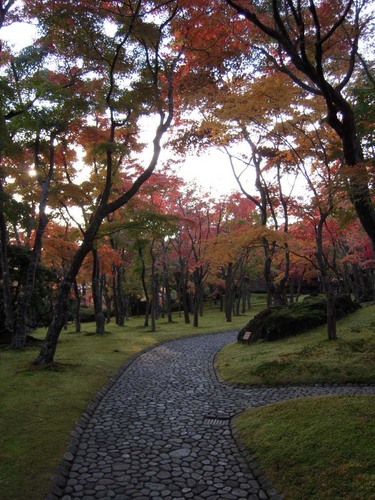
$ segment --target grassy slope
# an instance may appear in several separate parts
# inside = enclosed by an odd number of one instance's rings
[[[282,491],[288,499],[375,499],[375,396],[331,396],[290,401],[250,410],[237,417],[235,424],[241,438],[278,491]],[[338,322],[338,341],[326,341],[325,327],[320,327],[303,335],[276,342],[265,342],[252,345],[231,344],[222,350],[216,360],[221,378],[233,382],[247,384],[289,384],[331,382],[343,383],[348,382],[375,383],[375,305],[363,309]]]
[[[245,384],[268,384],[272,385],[289,384],[307,384],[323,382],[332,383],[356,382],[361,383],[375,383],[375,306],[368,306],[344,318],[338,322],[338,341],[328,341],[324,326],[310,331],[304,334],[273,342],[260,342],[248,345],[235,343],[228,346],[219,353],[216,360],[220,375],[226,381]]]
[[[126,360],[143,349],[162,341],[187,335],[240,328],[246,321],[245,317],[233,318],[233,322],[228,324],[217,310],[210,310],[201,319],[199,329],[184,324],[175,314],[175,322],[169,325],[163,320],[158,321],[158,332],[151,333],[142,326],[143,319],[132,319],[121,329],[112,324],[108,325],[109,333],[102,336],[72,333],[72,329],[63,333],[59,342],[56,358],[56,366],[49,369],[33,368],[31,363],[38,353],[38,347],[30,347],[21,352],[6,350],[0,352],[0,499],[13,500],[41,500],[49,490],[51,477],[57,464],[62,458],[70,439],[70,432],[86,406],[96,393]],[[83,329],[92,331],[93,325],[83,325]],[[43,338],[45,330],[33,335]]]
[[[235,424],[243,441],[252,452],[259,465],[279,492],[283,492],[288,500],[314,499],[319,500],[360,499],[367,500],[375,498],[375,397],[358,396],[344,397],[343,396],[311,398],[280,403],[248,411],[237,417]]]

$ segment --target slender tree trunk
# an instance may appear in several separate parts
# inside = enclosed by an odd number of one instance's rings
[[[141,280],[143,289],[145,296],[146,304],[145,317],[144,326],[147,327],[149,326],[150,300],[146,282],[146,268],[143,256],[143,252],[139,242],[138,243],[138,252],[140,257],[141,263]]]
[[[249,288],[247,292],[247,310],[251,311],[251,300],[252,296],[250,288]]]
[[[306,268],[304,268],[303,271],[298,280],[298,282],[296,294],[296,301],[298,304],[301,293],[303,281],[306,270]]]
[[[174,274],[176,285],[176,297],[178,309],[178,317],[181,318],[182,314],[181,304],[182,302],[182,282],[181,273],[179,273],[175,272]]]
[[[151,264],[151,287],[152,291],[151,304],[151,331],[154,332],[156,331],[156,322],[158,310],[158,289],[155,270],[156,260],[153,250],[154,240],[153,240],[150,248]]]
[[[203,317],[204,303],[204,294],[203,289],[200,290],[199,301],[199,316],[202,317]]]
[[[8,240],[4,212],[3,201],[4,195],[2,181],[0,178],[0,262],[2,283],[3,303],[6,329],[11,335],[14,330],[14,315],[10,282],[8,255],[8,250],[7,246]]]
[[[201,274],[201,268],[196,268],[193,273],[194,286],[195,288],[194,292],[193,305],[193,327],[197,328],[199,325],[199,318],[201,306],[202,283]]]
[[[76,279],[74,279],[73,286],[76,299],[76,304],[74,320],[76,333],[80,333],[81,331],[80,310],[81,301],[81,297]]]
[[[40,215],[39,222],[33,249],[30,255],[25,284],[21,284],[20,291],[18,298],[16,313],[16,328],[12,340],[12,347],[17,349],[25,346],[27,331],[27,320],[29,312],[29,308],[35,285],[35,280],[37,269],[39,264],[42,247],[42,239],[48,223],[48,220],[46,216]]]
[[[336,317],[336,312],[335,299],[331,284],[328,275],[323,277],[325,289],[325,293],[327,304],[327,336],[329,340],[337,340]]]
[[[292,304],[293,304],[295,299],[294,300],[295,290],[295,277],[292,275],[290,279],[289,286],[289,303]]]
[[[163,267],[163,277],[165,293],[165,297],[167,314],[167,322],[171,324],[173,320],[172,315],[172,307],[171,292],[171,288],[169,280],[167,264],[164,260]]]
[[[11,344],[13,348],[23,348],[26,342],[27,328],[27,317],[29,312],[29,308],[35,285],[35,278],[41,255],[43,242],[43,237],[49,221],[46,212],[48,198],[55,165],[55,147],[54,143],[56,136],[56,132],[50,134],[49,155],[49,167],[47,175],[44,180],[38,180],[41,187],[41,195],[39,205],[39,215],[37,228],[35,234],[35,238],[28,266],[25,283],[21,285],[17,306],[16,315],[15,319],[16,323],[15,329]],[[39,143],[39,137],[37,137],[35,153],[35,164],[38,165]]]
[[[234,297],[233,284],[233,263],[229,261],[226,276],[225,302],[225,314],[227,323],[232,321],[233,301]]]
[[[117,326],[124,326],[125,322],[125,314],[126,316],[125,307],[125,301],[123,289],[123,268],[120,264],[119,266],[115,266],[113,278],[114,302],[116,321]]]
[[[105,273],[101,273],[100,279],[102,291],[106,307],[106,324],[110,323],[112,315],[112,305],[113,299],[110,295],[108,289],[107,279]]]
[[[241,314],[245,314],[246,312],[247,305],[248,301],[249,290],[248,289],[248,280],[245,276],[243,279],[243,284],[241,294]]]
[[[100,280],[100,262],[98,252],[96,248],[93,248],[92,251],[93,259],[92,282],[92,291],[94,304],[96,327],[96,334],[105,334],[105,317],[103,311],[103,298],[101,285]]]
[[[200,300],[200,292],[199,288],[196,288],[195,291],[194,295],[193,312],[193,327],[197,328],[199,325],[199,320]]]
[[[327,336],[329,340],[337,340],[336,323],[336,312],[334,296],[326,262],[323,249],[323,227],[329,212],[323,213],[322,211],[321,214],[317,229],[317,234],[316,238],[317,242],[317,251],[316,255],[321,275],[321,280],[327,303]]]
[[[273,284],[271,278],[271,265],[272,261],[271,260],[268,256],[268,249],[265,253],[264,270],[264,275],[266,287],[267,297],[267,307],[271,307],[273,304]]]
[[[182,275],[183,276],[182,287],[182,300],[183,306],[184,320],[185,324],[191,324],[190,317],[189,295],[188,290],[188,278],[187,273],[184,269]]]

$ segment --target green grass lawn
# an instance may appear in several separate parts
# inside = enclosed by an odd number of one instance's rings
[[[289,401],[249,410],[236,418],[235,424],[241,439],[251,452],[261,469],[272,482],[277,491],[283,493],[288,500],[314,499],[321,500],[361,499],[366,500],[375,499],[375,397],[363,396],[328,396]]]
[[[231,382],[250,385],[255,384],[281,385],[287,384],[338,383],[354,382],[359,383],[375,383],[375,306],[367,306],[337,322],[338,341],[328,341],[324,325],[304,334],[272,342],[263,341],[247,344],[234,343],[224,348],[216,358],[216,364],[222,379]]]
[[[77,334],[71,327],[61,335],[55,358],[56,364],[50,368],[36,368],[31,365],[39,352],[39,347],[29,347],[22,351],[0,350],[0,500],[42,500],[49,491],[51,478],[69,443],[71,431],[87,405],[97,392],[126,360],[142,350],[165,340],[194,334],[239,329],[247,320],[247,316],[234,317],[232,323],[226,323],[224,314],[215,309],[208,309],[200,320],[198,329],[186,324],[175,313],[173,324],[168,324],[163,318],[158,321],[158,331],[154,333],[143,327],[143,318],[131,318],[122,329],[111,323],[107,327],[108,332],[104,335],[88,335],[94,331],[94,324],[82,324],[83,333]],[[42,340],[46,330],[40,330],[32,335]]]
[[[349,499],[375,499],[375,396],[328,396],[289,401],[249,410],[236,418],[235,425],[241,439],[277,490],[284,493],[287,499],[314,499],[318,500]],[[215,359],[221,379],[240,384],[295,384],[360,382],[375,384],[375,306],[367,306],[338,322],[338,341],[327,341],[325,327],[320,327],[305,334],[274,342],[262,342],[248,345],[232,344],[224,348]]]
[[[188,335],[238,329],[247,322],[248,316],[234,317],[232,323],[226,323],[223,314],[210,308],[201,320],[198,330],[185,323],[175,315],[175,323],[167,324],[165,320],[158,320],[158,331],[153,333],[143,327],[143,318],[133,318],[121,329],[110,323],[104,336],[90,335],[94,330],[93,324],[83,324],[83,333],[77,334],[70,328],[61,335],[56,356],[56,364],[49,368],[34,368],[31,363],[38,353],[38,347],[30,347],[22,351],[0,350],[0,500],[41,500],[50,489],[50,479],[70,440],[70,432],[90,400],[123,363],[141,350],[166,340]],[[314,498],[312,491],[306,485],[307,497],[298,493],[306,482],[298,464],[289,459],[299,450],[300,455],[327,456],[328,466],[319,466],[313,476],[318,488],[315,498],[372,498],[374,471],[364,461],[375,463],[373,422],[374,398],[342,398],[337,397],[295,401],[252,410],[238,417],[239,432],[251,451],[259,456],[259,461],[281,491],[286,491],[287,479],[278,480],[278,475],[297,478],[297,488],[289,498]],[[233,344],[222,351],[217,359],[222,378],[244,383],[264,383],[265,364],[288,359],[300,367],[293,372],[297,374],[308,360],[320,363],[322,373],[333,373],[332,362],[340,369],[340,360],[349,367],[352,359],[357,379],[373,381],[375,307],[368,307],[341,321],[338,329],[339,341],[326,342],[324,328],[282,341],[248,346]],[[323,444],[334,431],[336,444],[343,450],[348,442],[358,443],[358,447],[367,451],[360,456],[354,455],[350,462],[338,458],[332,461],[332,450],[317,448],[315,435],[319,435]],[[265,462],[270,448],[275,450],[277,462]],[[258,437],[254,444],[255,429],[270,439],[268,444]],[[253,364],[262,367],[255,377],[249,373]],[[307,477],[313,469],[308,461],[304,471]],[[244,371],[248,374],[239,381],[235,378]],[[39,331],[34,335],[42,339],[46,331]],[[260,298],[253,312],[258,312],[262,302]],[[344,492],[353,492],[356,487],[356,497]],[[327,491],[331,496],[322,496],[321,491]],[[333,476],[335,489],[329,485]],[[278,446],[284,433],[283,446]],[[289,374],[289,383],[293,383],[293,377]],[[347,483],[355,484],[351,491]],[[241,358],[241,367],[236,368]],[[323,480],[316,481],[322,475]]]

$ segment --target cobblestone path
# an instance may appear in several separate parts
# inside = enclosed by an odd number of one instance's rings
[[[247,408],[298,397],[328,394],[375,393],[374,388],[351,386],[339,387],[239,388],[218,382],[213,367],[214,356],[219,349],[236,338],[234,333],[229,333],[191,337],[165,343],[139,356],[122,374],[103,397],[84,427],[76,429],[74,453],[67,453],[65,463],[69,462],[66,471],[62,466],[54,488],[47,498],[68,500],[77,499],[89,500],[98,499],[150,499],[159,500],[194,499],[221,500],[281,498],[256,468],[255,464],[246,463],[239,450],[230,428],[230,418]]]

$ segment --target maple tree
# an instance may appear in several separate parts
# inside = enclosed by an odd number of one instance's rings
[[[103,114],[105,142],[100,142],[94,165],[97,173],[100,192],[93,206],[89,223],[82,230],[82,242],[72,260],[59,289],[55,312],[39,355],[34,364],[47,364],[53,360],[58,338],[62,329],[67,302],[72,285],[87,254],[91,252],[102,222],[105,218],[129,202],[152,173],[157,163],[161,148],[161,140],[173,120],[174,100],[173,84],[175,69],[181,56],[181,47],[163,53],[164,39],[167,35],[168,26],[175,13],[167,7],[155,5],[151,2],[128,3],[116,2],[116,9],[108,9],[107,2],[100,2],[95,6],[86,2],[77,2],[74,6],[65,2],[47,2],[43,3],[44,18],[40,19],[46,30],[45,41],[51,41],[60,58],[84,65],[76,74],[92,71],[91,79],[97,79],[101,85],[95,87],[95,115]],[[157,114],[159,121],[153,141],[152,157],[147,167],[135,177],[118,197],[113,197],[112,188],[129,162],[132,131],[138,133],[137,121],[142,114]],[[147,21],[149,7],[155,7],[158,14],[151,21]],[[106,34],[105,22],[110,22],[115,34]],[[67,28],[72,22],[75,27],[74,34]],[[40,9],[40,1],[36,7]],[[82,50],[77,54],[78,47]]]
[[[106,2],[51,0],[0,3],[0,27],[21,19],[35,23],[40,31],[34,44],[17,53],[5,44],[1,45],[0,170],[0,256],[4,310],[7,327],[14,333],[13,346],[23,346],[39,260],[51,268],[59,280],[54,313],[37,365],[53,361],[57,338],[67,318],[68,303],[74,295],[76,321],[79,330],[79,308],[85,297],[94,296],[98,331],[104,331],[103,302],[110,318],[112,306],[118,323],[123,324],[132,303],[144,294],[153,331],[159,310],[172,320],[172,296],[175,291],[179,310],[182,302],[185,320],[197,327],[208,285],[224,301],[227,320],[247,302],[251,272],[259,275],[261,249],[263,253],[263,273],[271,304],[286,304],[288,284],[320,274],[326,293],[334,276],[359,298],[374,284],[373,255],[362,233],[364,251],[356,246],[353,235],[355,225],[342,198],[346,188],[366,233],[374,240],[374,211],[371,201],[373,142],[372,113],[373,69],[358,48],[361,39],[369,46],[366,5],[360,0],[262,2],[203,0],[133,0]],[[169,167],[190,151],[200,152],[212,144],[226,151],[242,194],[217,201],[170,175]],[[15,244],[29,250],[29,266],[17,288],[17,305],[11,287],[8,253]],[[169,142],[179,157],[169,161],[168,169],[155,175],[163,140],[175,118],[178,132]],[[290,188],[303,173],[308,190],[304,200],[296,200]],[[142,133],[145,116],[155,125],[153,136]],[[151,160],[144,166],[145,141],[151,146]],[[255,174],[254,188],[245,181],[249,169]],[[298,250],[289,236],[293,216],[292,233],[298,240]]]
[[[56,170],[62,166],[62,157],[61,150],[64,142],[66,155],[74,156],[73,149],[74,140],[68,148],[66,141],[70,124],[74,120],[79,120],[80,112],[86,108],[86,104],[72,90],[68,79],[64,79],[60,72],[45,67],[46,52],[38,46],[27,47],[14,55],[5,44],[2,48],[2,102],[3,117],[1,159],[1,176],[0,189],[3,202],[0,207],[1,240],[2,244],[1,265],[4,281],[3,292],[8,329],[12,332],[12,346],[16,348],[24,346],[26,340],[29,306],[33,295],[36,273],[39,264],[44,233],[51,217],[48,211],[54,203],[49,200],[53,191],[52,182],[56,185],[61,182],[61,174],[56,176]],[[10,305],[10,292],[7,280],[7,251],[6,246],[14,241],[30,249],[28,270],[20,286],[17,301]],[[17,218],[11,207],[21,203],[16,199],[22,199],[22,211]],[[21,20],[21,12],[12,10],[11,21]],[[3,16],[13,4],[8,1],[3,10]]]
[[[371,198],[369,174],[365,163],[353,105],[346,95],[346,91],[355,75],[358,63],[364,64],[364,57],[359,52],[359,40],[368,38],[371,25],[370,16],[366,9],[366,1],[340,0],[325,2],[318,2],[311,0],[304,2],[290,0],[281,3],[274,0],[267,6],[250,1],[224,0],[232,7],[256,29],[258,34],[254,46],[276,70],[285,74],[297,85],[312,96],[322,97],[326,106],[326,120],[341,140],[347,175],[349,195],[364,228],[371,239],[375,250],[375,211]]]

